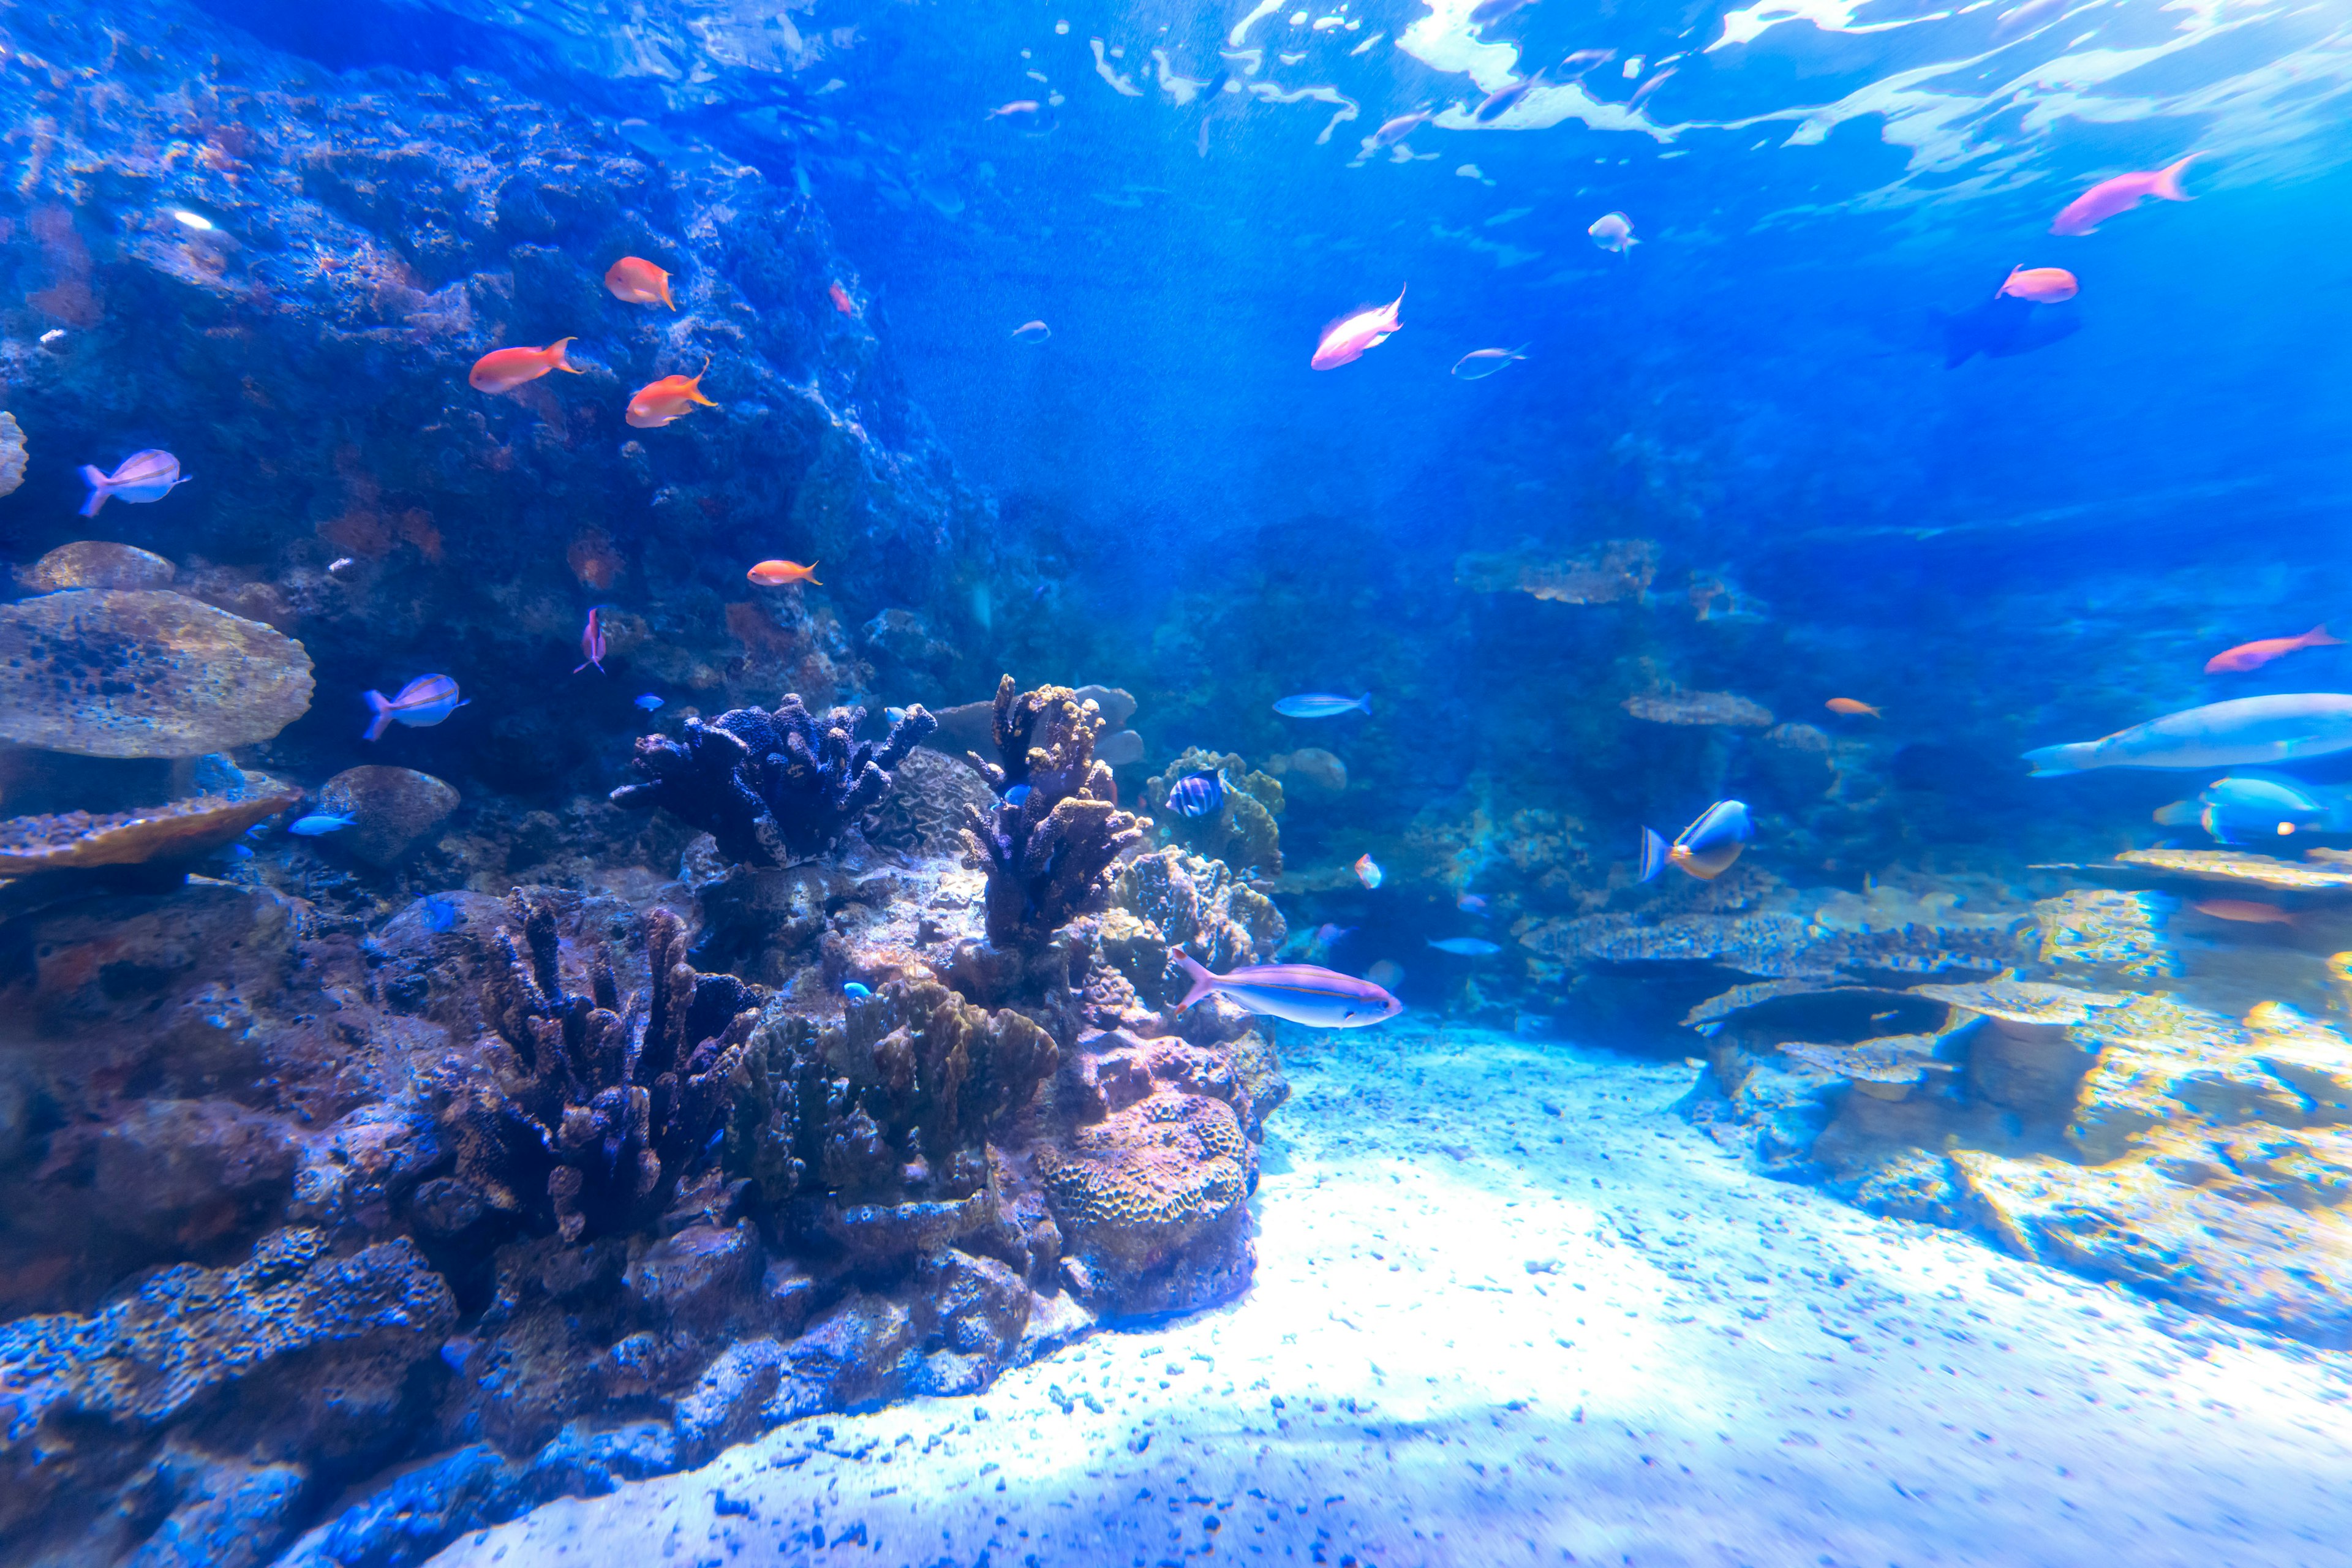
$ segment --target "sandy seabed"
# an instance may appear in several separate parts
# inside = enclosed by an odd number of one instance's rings
[[[1969,1237],[1859,1214],[1823,1194],[1753,1175],[1673,1112],[1693,1068],[1407,1020],[1350,1036],[1285,1036],[1296,1096],[1268,1123],[1255,1287],[1230,1308],[1142,1331],[1099,1335],[1008,1375],[985,1394],[793,1422],[692,1471],[544,1508],[446,1550],[435,1568],[803,1563],[1050,1568],[1277,1561],[1382,1568],[1553,1563],[1833,1568],[1996,1563],[2005,1568],[2342,1568],[2352,1562],[2352,1358],[2247,1331],[2006,1257]]]

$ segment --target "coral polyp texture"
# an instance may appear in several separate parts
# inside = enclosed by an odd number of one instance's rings
[[[834,708],[819,717],[792,693],[772,711],[755,707],[730,710],[708,723],[689,717],[679,738],[654,734],[638,740],[633,766],[645,779],[612,791],[613,803],[634,809],[658,807],[711,835],[727,858],[744,864],[778,865],[822,851],[885,803],[894,787],[893,771],[938,724],[922,706],[909,707],[878,743],[855,738],[866,715],[863,707]]]
[[[608,953],[586,960],[586,994],[566,990],[555,913],[550,904],[515,893],[508,911],[524,943],[519,951],[511,932],[498,939],[503,966],[494,966],[486,984],[483,1010],[510,1054],[467,1098],[457,1135],[459,1175],[498,1207],[558,1231],[565,1239],[639,1229],[660,1216],[687,1173],[711,1162],[731,1102],[732,1082],[759,1010],[760,992],[730,975],[698,973],[685,960],[685,929],[676,916],[658,909],[644,919],[643,937],[652,977],[649,993],[621,1000]]]
[[[1148,822],[1118,809],[1110,768],[1093,754],[1106,725],[1094,700],[1080,700],[1070,689],[1049,685],[1021,693],[1010,674],[1002,677],[993,707],[992,731],[999,760],[992,763],[971,752],[969,759],[999,796],[992,809],[967,808],[965,837],[972,858],[987,870],[986,931],[992,944],[1019,946],[1041,945],[1101,894],[1108,870],[1124,849],[1139,843]]]
[[[237,801],[219,796],[198,796],[153,808],[99,815],[78,812],[52,816],[20,817],[0,823],[0,876],[14,877],[45,871],[189,860],[209,852],[299,802],[299,792],[275,785]]]

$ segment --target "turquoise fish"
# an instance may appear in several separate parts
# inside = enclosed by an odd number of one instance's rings
[[[1221,993],[1248,1011],[1319,1028],[1353,1028],[1377,1024],[1401,1012],[1403,1005],[1379,985],[1313,965],[1293,964],[1255,965],[1215,975],[1181,949],[1171,952],[1192,982],[1178,1010],[1188,1008],[1211,994]]]
[[[2170,769],[2224,768],[2306,759],[2352,749],[2352,694],[2301,693],[2238,699],[2172,713],[2092,742],[2042,747],[2023,754],[2036,778],[2109,767]]]

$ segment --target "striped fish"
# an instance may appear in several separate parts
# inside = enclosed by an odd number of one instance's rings
[[[374,742],[393,721],[417,728],[438,724],[464,702],[457,681],[445,674],[431,674],[413,679],[392,700],[373,689],[363,693],[373,717],[362,738]]]
[[[156,448],[131,454],[110,476],[89,465],[82,468],[81,476],[90,489],[79,514],[84,517],[94,516],[109,499],[118,498],[127,502],[146,503],[160,500],[178,485],[191,481],[181,474],[179,463],[173,454]]]
[[[1353,1028],[1377,1024],[1402,1012],[1403,1005],[1378,984],[1312,965],[1290,964],[1254,965],[1217,976],[1180,949],[1171,952],[1192,982],[1178,1010],[1192,1006],[1211,994],[1221,993],[1249,1011],[1318,1028]]]

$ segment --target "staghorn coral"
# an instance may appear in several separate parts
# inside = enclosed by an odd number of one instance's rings
[[[310,659],[301,644],[270,628],[170,591],[89,590],[62,591],[0,608],[0,739],[80,755],[123,758],[197,756],[272,738],[309,710],[313,686]]]
[[[612,802],[635,810],[659,807],[712,835],[723,855],[739,863],[775,865],[822,851],[885,801],[895,784],[892,771],[937,724],[921,706],[909,707],[879,745],[853,738],[866,716],[863,708],[833,708],[819,720],[792,693],[772,712],[754,707],[728,710],[708,724],[690,717],[679,740],[658,734],[639,738],[633,765],[646,780],[613,790]]]
[[[1096,704],[1065,688],[1046,686],[1022,694],[1010,674],[1003,676],[993,707],[992,733],[1001,762],[991,764],[971,752],[968,758],[1000,797],[990,811],[966,807],[965,839],[972,861],[987,869],[985,927],[991,943],[1040,946],[1096,897],[1118,854],[1139,840],[1150,821],[1118,811],[1109,767],[1094,757],[1094,747],[1105,726]],[[1017,802],[1004,796],[1025,784],[1027,793]]]
[[[1276,818],[1286,806],[1283,784],[1268,773],[1250,770],[1242,756],[1190,748],[1175,759],[1162,774],[1147,780],[1146,800],[1164,804],[1171,788],[1191,774],[1205,772],[1220,773],[1225,784],[1223,805],[1216,816],[1193,819],[1172,812],[1157,819],[1156,826],[1171,841],[1197,855],[1221,859],[1240,872],[1278,875],[1283,868]]]
[[[731,1104],[734,1079],[762,995],[730,975],[698,973],[686,961],[685,928],[670,911],[656,909],[645,921],[644,938],[651,973],[650,995],[620,1000],[608,954],[589,964],[590,995],[565,992],[554,910],[516,890],[508,908],[528,953],[518,952],[511,932],[499,938],[504,964],[493,966],[482,994],[485,1014],[507,1048],[491,1081],[477,1084],[462,1105],[457,1139],[459,1174],[498,1207],[557,1229],[565,1240],[641,1229],[663,1214],[684,1175],[712,1150]]]

